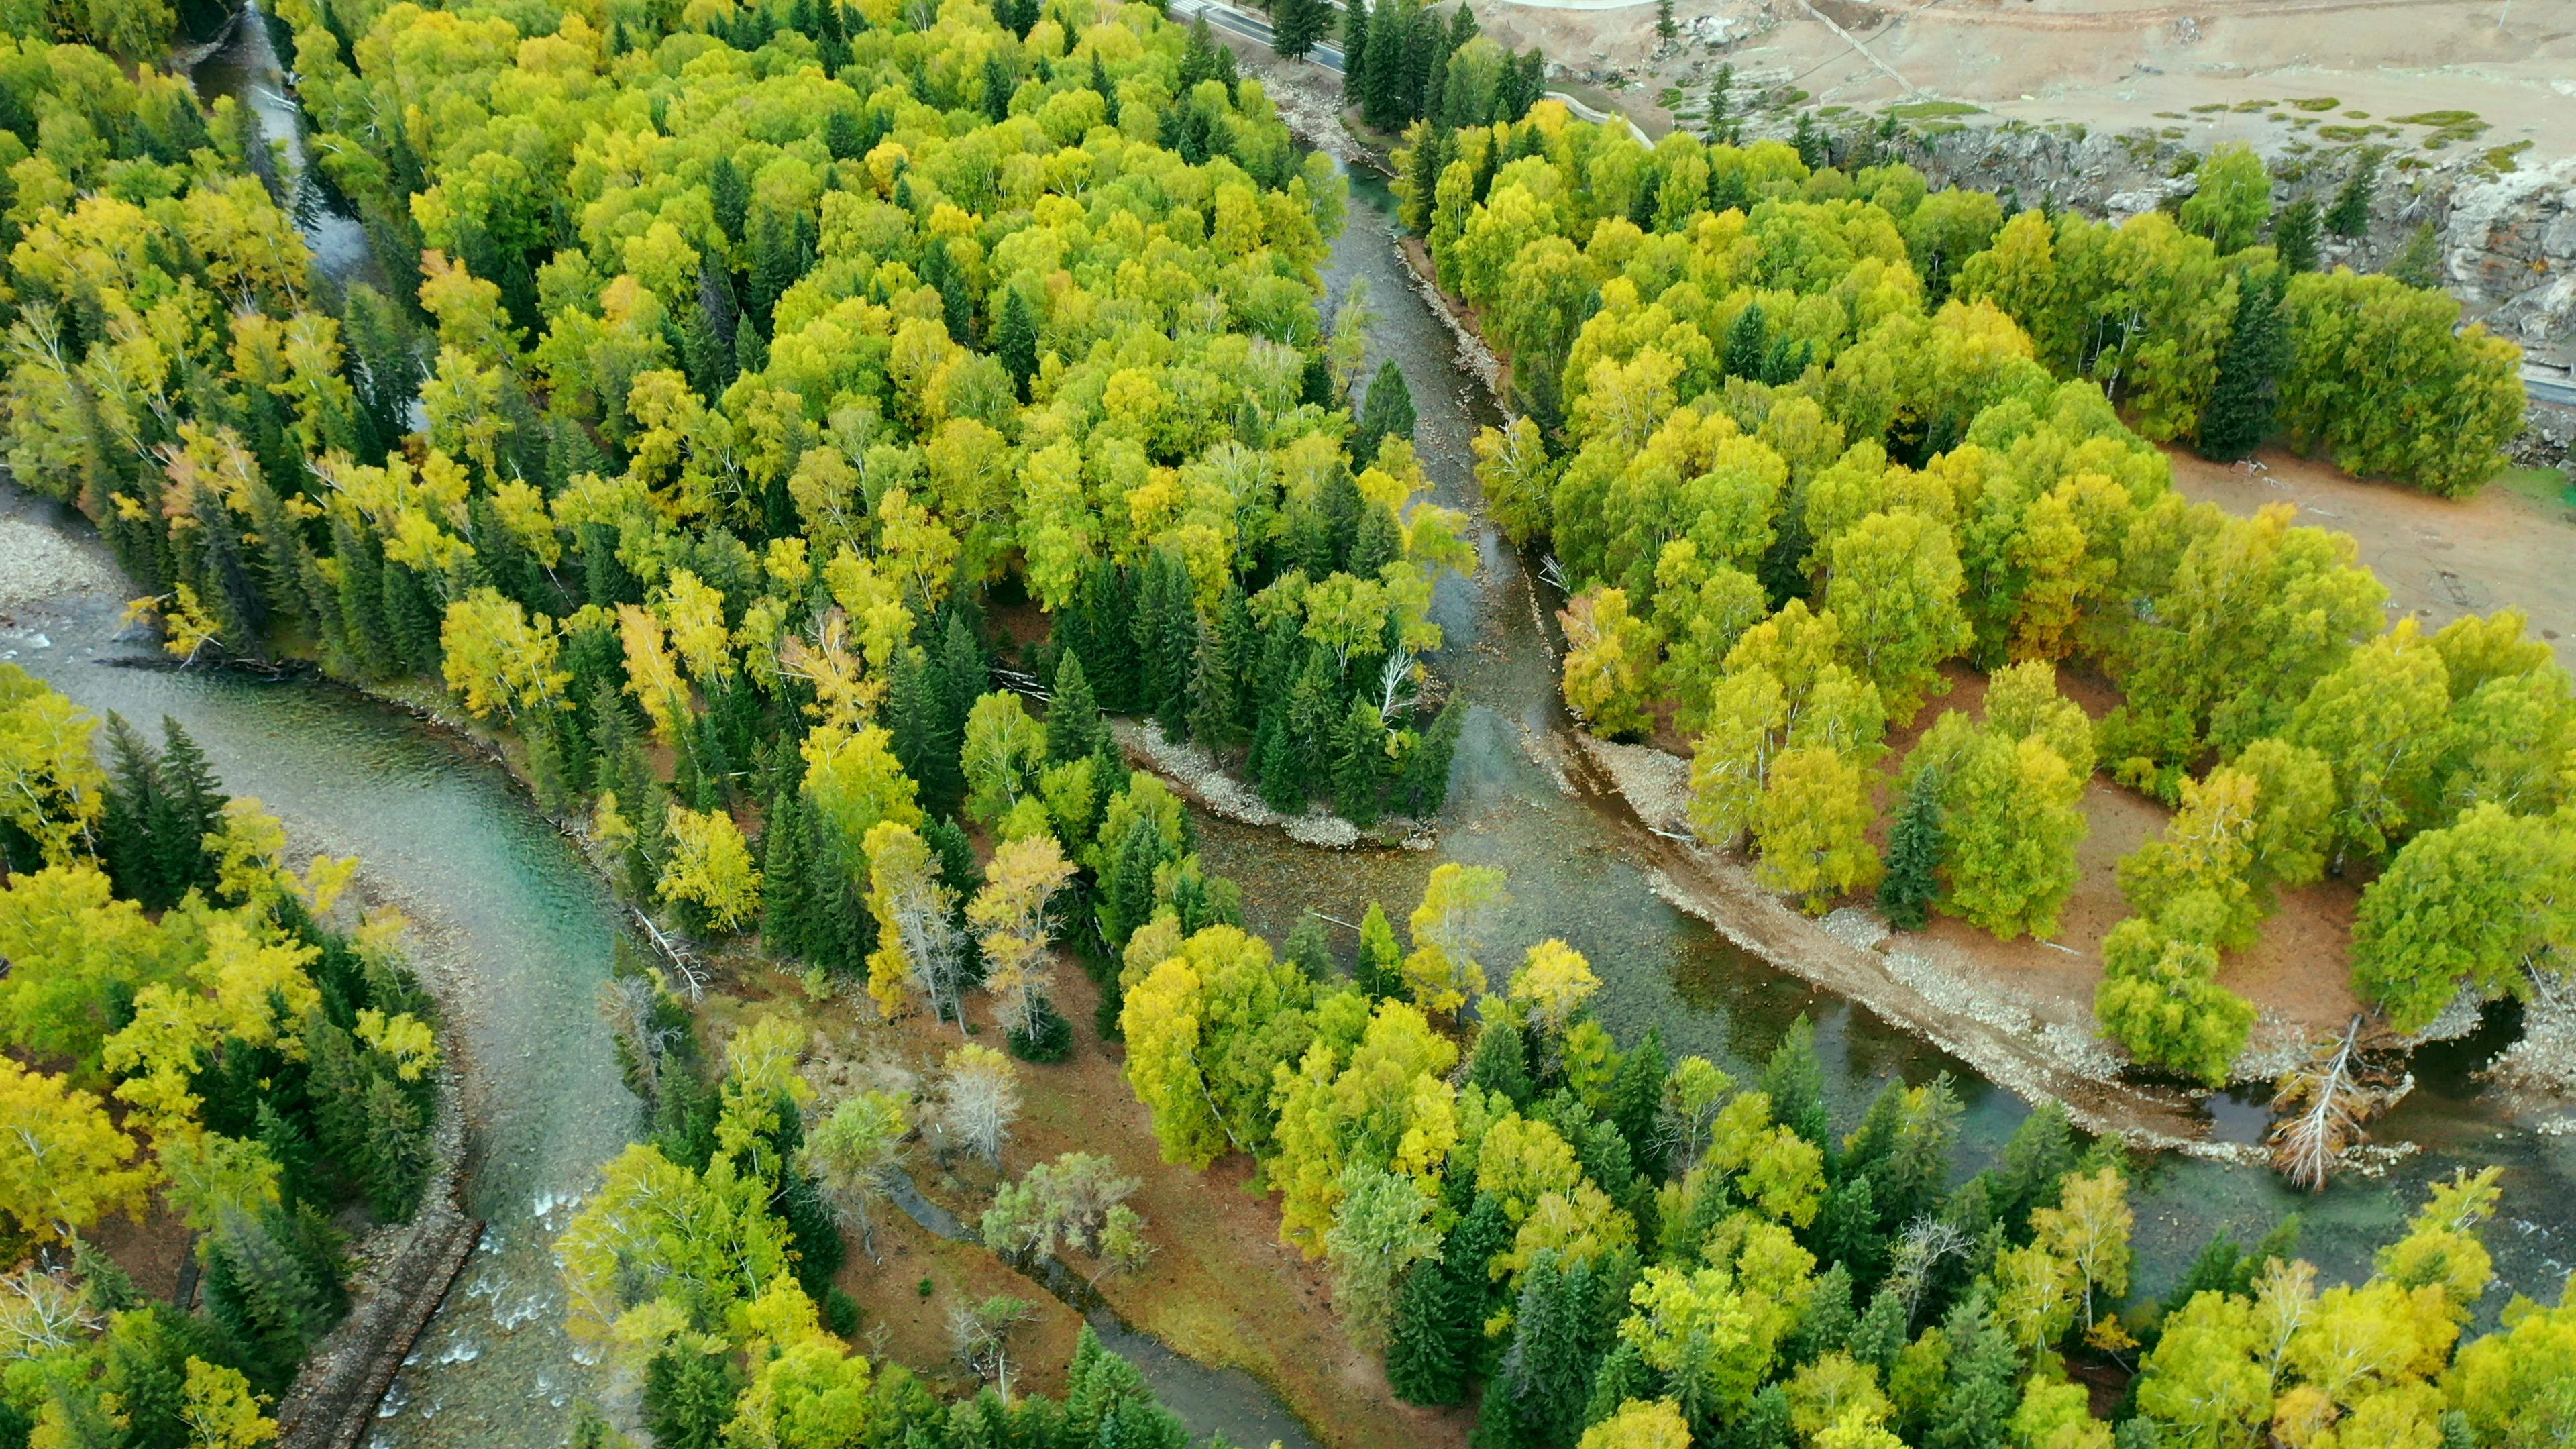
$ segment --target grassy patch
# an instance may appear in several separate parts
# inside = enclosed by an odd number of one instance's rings
[[[2289,98],[2284,104],[2304,111],[2315,112],[2322,112],[2334,110],[2341,104],[2338,98],[2331,97]]]
[[[2546,506],[2557,506],[2576,503],[2576,483],[2571,483],[2569,474],[2557,468],[2511,466],[2499,473],[2492,485],[2512,494]]]
[[[2154,113],[2155,118],[2161,119],[2180,120],[2187,119],[2183,113],[2170,111],[2159,111]]]
[[[2456,141],[2470,141],[2490,128],[2474,111],[2450,109],[2429,111],[2389,118],[2394,124],[2426,126],[2434,128],[2422,143],[2424,149],[2440,149]]]
[[[2388,118],[2397,124],[2447,127],[2479,121],[2477,113],[2470,111],[2453,109],[2428,111]]]
[[[2329,125],[2318,128],[2317,134],[2324,139],[2337,142],[2358,142],[2367,140],[2374,136],[2392,136],[2396,134],[2391,128],[2376,125],[2360,126]]]
[[[2490,149],[2484,155],[2483,160],[2488,167],[2499,173],[2513,172],[2517,167],[2517,156],[2532,147],[2532,141],[2525,139],[2511,144]]]
[[[2367,120],[2371,119],[2370,113],[2360,110],[2347,110],[2342,113],[2345,118],[2355,120]]]
[[[2193,115],[2203,115],[2224,112],[2230,109],[2226,103],[2212,103],[2189,108]]]
[[[2257,99],[2238,102],[2228,109],[2238,113],[2249,113],[2269,110],[2279,103],[2269,99]]]
[[[1907,120],[1930,119],[1968,115],[1982,113],[1981,108],[1969,103],[1947,100],[1929,99],[1898,104],[1884,108],[1883,114]]]

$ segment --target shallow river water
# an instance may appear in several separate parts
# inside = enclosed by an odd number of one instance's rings
[[[594,1001],[618,927],[616,902],[493,764],[398,711],[328,684],[125,667],[151,651],[117,641],[115,588],[22,606],[0,631],[1,652],[94,711],[116,710],[145,726],[171,714],[196,736],[233,792],[260,796],[290,824],[300,847],[363,855],[367,889],[401,906],[420,924],[419,956],[453,981],[451,1037],[468,1070],[470,1204],[491,1231],[388,1399],[371,1442],[383,1446],[549,1446],[562,1442],[567,1402],[595,1386],[561,1330],[561,1296],[547,1242],[637,1123]],[[1618,804],[1562,771],[1548,593],[1491,527],[1479,525],[1480,575],[1444,584],[1434,604],[1447,644],[1433,663],[1472,704],[1436,851],[1315,852],[1268,832],[1202,819],[1208,864],[1241,880],[1255,925],[1278,938],[1306,911],[1354,922],[1374,897],[1400,916],[1443,858],[1504,867],[1513,893],[1491,958],[1510,962],[1531,941],[1559,935],[1586,953],[1605,982],[1596,1007],[1625,1041],[1658,1027],[1670,1053],[1698,1052],[1741,1074],[1756,1067],[1799,1013],[1815,1020],[1837,1110],[1848,1120],[1891,1075],[1918,1082],[1948,1071],[1966,1107],[1967,1167],[1990,1160],[2028,1105],[1903,1032],[1740,951],[1648,889],[1646,835]],[[2160,1289],[2214,1228],[2251,1240],[2293,1208],[2309,1223],[2302,1250],[2333,1274],[2366,1272],[2369,1249],[2393,1234],[2427,1180],[2465,1162],[2506,1164],[2506,1211],[2488,1235],[2506,1286],[2551,1299],[2576,1255],[2564,1206],[2576,1191],[2576,1140],[2521,1131],[2480,1098],[2470,1074],[2493,1035],[2418,1058],[2419,1091],[2381,1127],[2381,1139],[2422,1144],[2378,1180],[2351,1179],[2312,1199],[2286,1193],[2268,1173],[2169,1157],[2147,1165],[2139,1193],[2140,1283]],[[1457,367],[1447,329],[1415,293],[1391,239],[1392,198],[1363,177],[1330,269],[1336,297],[1363,276],[1374,294],[1373,365],[1392,357],[1413,385],[1418,441],[1441,502],[1473,509],[1468,437],[1494,414],[1479,384]],[[1217,1375],[1135,1343],[1143,1363],[1200,1431],[1281,1420],[1279,1406],[1241,1375]],[[245,95],[300,164],[300,142],[267,36],[247,15],[230,45],[196,71],[201,92]],[[303,217],[324,269],[345,277],[368,262],[357,224],[307,205]],[[5,509],[59,527],[74,548],[98,549],[65,511],[12,494]],[[2222,1102],[2218,1126],[2233,1137],[2260,1133],[2260,1111]]]

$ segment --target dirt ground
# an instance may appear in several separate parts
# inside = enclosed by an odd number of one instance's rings
[[[2104,975],[2100,943],[2131,912],[2118,889],[2117,863],[2162,832],[2172,813],[2161,804],[2098,773],[2087,785],[2082,805],[2090,830],[2076,853],[2080,876],[2051,936],[2003,941],[1963,921],[1936,913],[1925,931],[1891,936],[1889,949],[1919,952],[1993,993],[2017,1000],[2039,1020],[2088,1033],[2093,1029],[2092,1001]],[[2354,882],[2330,880],[2282,894],[2255,944],[2223,958],[2220,982],[2255,1004],[2261,1016],[2253,1049],[2256,1061],[2272,1058],[2340,1029],[2359,1005],[2350,988],[2346,957],[2358,889]],[[1906,728],[1891,731],[1874,835],[1884,850],[1886,830],[1903,803],[1892,785],[1907,753],[1945,709],[1981,718],[1986,680],[1969,669],[1951,666],[1952,692],[1929,703]],[[2098,675],[2068,668],[2060,675],[2060,690],[2098,721],[2120,702],[2116,689]]]
[[[1419,1409],[1393,1401],[1377,1358],[1354,1347],[1332,1312],[1329,1273],[1280,1242],[1276,1201],[1252,1183],[1249,1160],[1228,1158],[1204,1173],[1163,1163],[1145,1109],[1125,1083],[1114,1043],[1105,1050],[1092,1028],[1098,988],[1068,960],[1058,972],[1055,998],[1075,1027],[1075,1046],[1063,1063],[1018,1065],[1025,1106],[1003,1151],[1002,1173],[1015,1179],[1032,1165],[1076,1149],[1109,1155],[1141,1185],[1129,1202],[1143,1215],[1156,1252],[1139,1273],[1109,1275],[1098,1287],[1119,1316],[1200,1362],[1246,1370],[1276,1393],[1328,1449],[1462,1449],[1471,1423],[1463,1412]],[[1016,1388],[1056,1393],[1080,1323],[1074,1312],[980,1247],[940,1240],[889,1207],[877,1234],[881,1265],[855,1250],[838,1283],[862,1305],[859,1345],[958,1389],[967,1387],[945,1327],[950,1306],[1004,1292],[1033,1304],[1036,1316],[1012,1338]],[[923,1084],[961,1037],[923,1014],[881,1024],[865,999],[813,1001],[793,977],[765,965],[739,960],[703,1009],[712,1048],[749,1012],[785,1012],[817,1030],[827,1060],[807,1069],[849,1086],[907,1090]],[[995,1175],[973,1159],[939,1160],[925,1145],[913,1153],[909,1168],[925,1196],[971,1221],[989,1201]],[[978,1041],[998,1045],[1001,1033],[981,1000],[970,1003]]]
[[[1969,103],[1999,118],[2122,130],[2180,119],[2202,141],[2291,139],[2293,130],[2263,113],[2191,115],[2194,105],[2331,96],[2361,124],[2439,108],[2477,111],[2491,127],[2478,149],[2528,140],[2542,157],[2576,152],[2576,8],[2544,0],[2208,0],[2188,6],[2159,0],[1815,0],[1676,0],[1679,41],[1660,43],[1651,4],[1565,6],[1508,1],[1477,7],[1486,31],[1507,45],[1539,45],[1580,93],[1588,82],[1655,135],[1672,126],[1675,111],[1696,112],[1707,78],[1731,61],[1741,81],[1803,89],[1815,106],[1860,106],[1937,98]],[[1677,107],[1662,102],[1668,85],[1688,95]]]
[[[2576,538],[2576,510],[2493,483],[2468,500],[2441,499],[2393,484],[2353,478],[2325,463],[2274,449],[2260,454],[2260,469],[2217,463],[2177,448],[2170,451],[2176,485],[2186,496],[2248,515],[2267,503],[2288,502],[2298,509],[2298,522],[2350,534],[2360,546],[2360,561],[2374,570],[2389,588],[2392,616],[2412,612],[2429,630],[2461,616],[2510,606],[2523,610],[2537,635],[2552,642],[2562,663],[2576,668],[2576,572],[2565,564]]]

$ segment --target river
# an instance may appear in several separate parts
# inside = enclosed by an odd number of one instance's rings
[[[0,635],[0,650],[93,711],[182,720],[235,792],[259,796],[287,821],[300,847],[363,856],[365,885],[419,922],[418,956],[451,982],[449,1040],[467,1070],[470,1205],[491,1230],[387,1401],[371,1443],[382,1446],[556,1445],[571,1397],[595,1386],[561,1330],[562,1301],[547,1241],[637,1123],[594,1001],[618,927],[615,900],[492,763],[399,711],[319,681],[110,666],[149,659],[148,647],[117,641],[119,589],[103,587],[21,606]],[[1949,1072],[1965,1107],[1966,1166],[1991,1160],[2028,1105],[1882,1020],[1739,951],[1651,890],[1652,843],[1623,808],[1563,764],[1564,732],[1540,587],[1493,527],[1478,524],[1479,575],[1442,584],[1433,608],[1448,637],[1435,665],[1471,703],[1436,852],[1320,852],[1211,817],[1200,820],[1208,864],[1242,881],[1255,924],[1276,939],[1307,909],[1350,921],[1375,897],[1401,915],[1439,859],[1500,865],[1512,882],[1493,960],[1553,934],[1584,950],[1605,981],[1595,1007],[1625,1041],[1656,1025],[1671,1053],[1700,1052],[1741,1075],[1755,1069],[1798,1013],[1815,1020],[1837,1111],[1848,1121],[1891,1075],[1919,1082]],[[2268,1172],[2167,1156],[2146,1164],[2139,1191],[2140,1284],[2160,1289],[2215,1227],[2252,1239],[2293,1208],[2309,1223],[2302,1251],[2334,1275],[2361,1274],[2429,1180],[2463,1163],[2507,1165],[2505,1213],[2489,1237],[2505,1285],[2553,1300],[2572,1252],[2563,1207],[2576,1185],[2576,1140],[2525,1132],[2480,1096],[2469,1072],[2497,1040],[2492,1033],[2418,1056],[2419,1087],[2378,1135],[2421,1145],[2377,1180],[2350,1179],[2311,1199],[2287,1193]],[[1328,278],[1337,296],[1363,276],[1374,294],[1373,358],[1395,359],[1414,390],[1419,444],[1439,502],[1475,510],[1468,438],[1494,415],[1479,383],[1458,368],[1447,328],[1414,291],[1391,241],[1392,197],[1362,177]],[[195,72],[202,93],[244,95],[298,168],[303,147],[265,28],[246,17],[227,46]],[[1201,1431],[1276,1414],[1258,1388],[1172,1357],[1143,1365]],[[297,208],[324,271],[344,279],[371,265],[361,228],[322,204]],[[101,560],[96,541],[62,510],[12,493],[5,510],[41,520]],[[2259,1133],[2258,1112],[2222,1105],[2222,1132]]]

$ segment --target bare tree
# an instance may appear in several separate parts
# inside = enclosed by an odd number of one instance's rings
[[[2277,1117],[2269,1137],[2275,1167],[2295,1186],[2312,1191],[2322,1191],[2341,1153],[2365,1139],[2364,1124],[2396,1098],[2380,1074],[2373,1072],[2362,1057],[2358,1040],[2362,1018],[2355,1014],[2339,1042],[2325,1049],[2315,1061],[2282,1077],[2271,1105]]]
[[[950,1052],[945,1061],[945,1075],[941,1090],[941,1117],[945,1127],[991,1166],[999,1169],[1002,1147],[1022,1105],[1014,1065],[993,1048],[969,1044]]]

